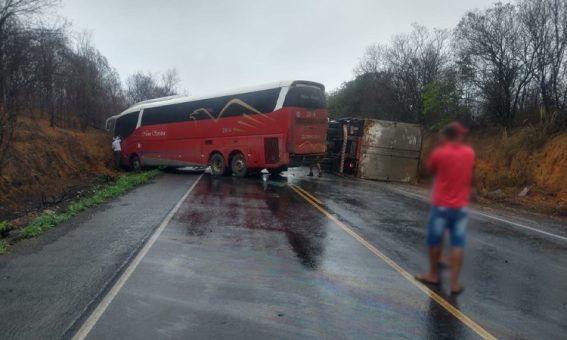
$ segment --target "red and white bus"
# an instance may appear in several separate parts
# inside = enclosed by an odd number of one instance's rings
[[[146,166],[182,167],[189,166],[210,166],[213,175],[233,173],[237,176],[245,176],[248,172],[267,169],[272,173],[278,173],[306,159],[324,156],[326,149],[327,113],[324,86],[318,82],[299,81],[288,81],[207,96],[167,97],[138,103],[119,114],[108,119],[106,123],[107,129],[122,139],[122,156],[124,164],[136,169]]]

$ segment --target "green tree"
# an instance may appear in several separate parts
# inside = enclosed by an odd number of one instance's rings
[[[441,81],[434,81],[425,85],[422,96],[423,98],[423,108],[421,120],[427,125],[434,127],[442,126],[453,120],[457,119],[461,116],[462,112],[460,105],[461,94],[454,84]]]

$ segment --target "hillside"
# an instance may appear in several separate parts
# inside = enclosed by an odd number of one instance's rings
[[[13,218],[23,214],[30,209],[42,208],[73,196],[79,191],[91,185],[103,174],[111,174],[112,156],[110,150],[111,137],[102,130],[89,129],[85,132],[75,130],[56,128],[50,128],[47,120],[34,120],[22,117],[18,121],[18,125],[6,156],[7,160],[0,176],[0,220]]]
[[[489,130],[474,132],[469,136],[468,141],[474,148],[477,154],[477,159],[475,173],[475,191],[474,199],[483,202],[501,202],[508,205],[514,205],[551,214],[567,215],[567,132],[550,137],[543,136],[536,130],[532,128],[522,128],[510,132],[494,130]],[[437,136],[430,134],[424,140],[422,159],[422,165],[425,159],[437,141]],[[519,195],[525,187],[529,188],[527,195],[523,196]],[[423,167],[419,172],[422,178],[426,177]]]

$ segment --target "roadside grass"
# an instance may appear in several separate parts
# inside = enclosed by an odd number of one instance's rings
[[[0,239],[0,255],[1,255],[7,252],[9,247],[9,245],[7,241],[2,239]]]
[[[0,221],[0,238],[2,238],[6,237],[9,233],[10,229],[11,229],[7,221]]]
[[[38,236],[47,230],[51,229],[62,223],[67,221],[74,216],[87,209],[96,206],[129,190],[135,187],[148,182],[153,178],[160,174],[160,170],[156,170],[127,174],[119,177],[114,183],[97,188],[92,196],[82,198],[70,204],[64,212],[50,212],[42,214],[35,219],[28,225],[21,229],[20,235],[24,238],[30,238]],[[0,255],[2,252],[2,246],[0,242]]]
[[[11,229],[11,228],[7,221],[0,221],[0,255],[6,253],[9,247],[9,245],[8,241],[3,239],[3,238],[7,237]]]

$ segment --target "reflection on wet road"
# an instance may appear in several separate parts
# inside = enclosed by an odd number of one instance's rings
[[[458,297],[459,309],[472,318],[498,338],[563,338],[567,331],[567,255],[567,242],[562,241],[565,222],[522,216],[511,216],[509,212],[503,212],[507,218],[521,219],[522,223],[556,233],[562,237],[550,237],[502,222],[475,212],[469,224],[462,280],[466,287],[466,293]],[[386,183],[343,179],[310,180],[301,175],[293,177],[292,181],[320,199],[327,210],[337,215],[373,245],[380,249],[406,270],[413,273],[419,272],[427,266],[424,226],[429,208],[427,200],[416,199],[413,195],[401,195],[398,188]],[[447,296],[448,288],[446,284],[440,288],[441,295]],[[448,272],[445,272],[445,282],[448,282]],[[458,302],[447,299],[454,305]]]
[[[388,191],[386,185],[377,185],[337,178],[308,179],[299,171],[278,180],[263,178],[203,177],[153,245],[90,333],[91,339],[114,338],[154,339],[159,338],[376,338],[394,337],[417,338],[474,338],[478,335],[342,229],[339,225],[309,204],[289,186],[288,182],[302,187],[318,199],[328,211],[409,272],[422,270],[426,262],[423,225],[427,212],[427,204]],[[534,261],[520,256],[522,237],[508,242],[515,247],[503,248],[506,236],[489,234],[485,222],[473,221],[468,251],[475,254],[467,258],[463,280],[468,290],[456,300],[448,297],[444,286],[435,291],[497,337],[533,337],[558,338],[567,331],[565,295],[560,285],[566,281],[565,245],[554,244],[554,257],[534,268]],[[547,274],[549,293],[535,284],[536,278],[524,278],[531,270],[536,275],[551,268],[552,272]],[[525,286],[534,290],[519,301],[513,292],[518,289],[524,294]],[[517,264],[501,273],[504,259]],[[515,279],[515,287],[501,286]],[[550,295],[556,294],[554,303],[549,304]]]

